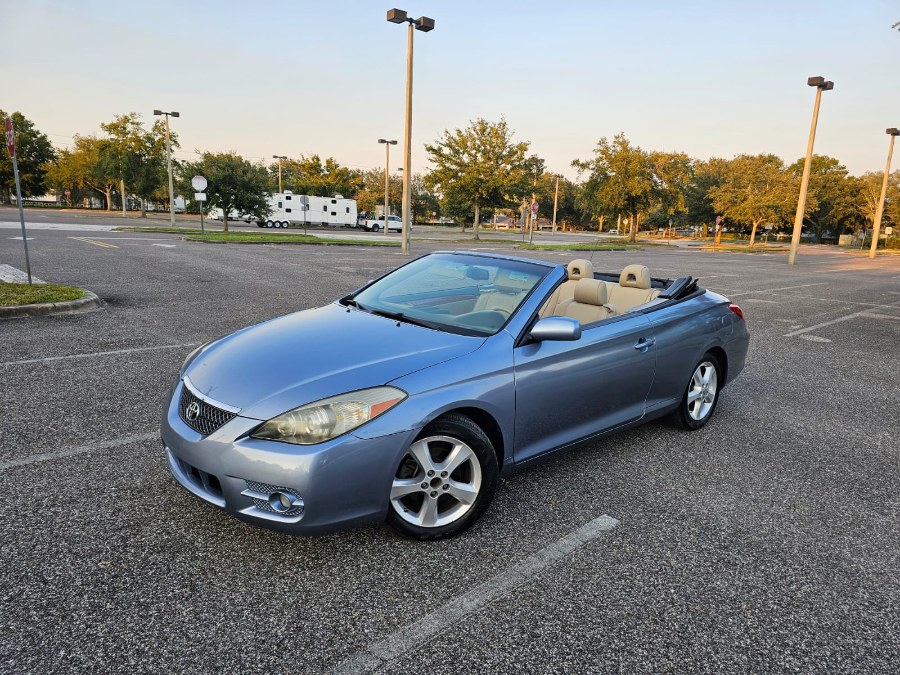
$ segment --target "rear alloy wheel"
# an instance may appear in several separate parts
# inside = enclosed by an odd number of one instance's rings
[[[719,398],[721,368],[717,358],[708,352],[696,366],[690,379],[679,407],[673,415],[673,421],[678,425],[687,430],[697,430],[704,426],[712,416]]]
[[[273,221],[269,220],[267,220],[265,224],[266,228],[272,228],[274,224],[273,225]]]
[[[390,493],[390,505],[387,521],[395,529],[406,536],[417,539],[438,539],[456,535],[470,526],[484,513],[494,496],[498,478],[498,465],[495,451],[486,434],[470,419],[461,415],[449,414],[430,424],[407,450],[395,474]]]

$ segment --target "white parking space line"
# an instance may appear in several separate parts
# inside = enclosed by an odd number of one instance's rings
[[[0,264],[0,282],[27,283],[28,279],[27,273],[19,269],[6,264]],[[42,280],[32,275],[32,283],[41,284],[47,283]]]
[[[804,288],[822,285],[828,285],[827,281],[817,283],[808,284],[784,287],[740,292],[730,294],[731,298],[744,295],[750,295],[795,289],[798,288]]]
[[[150,432],[72,448],[68,448],[52,452],[35,455],[19,459],[0,462],[0,472],[15,467],[25,466],[42,462],[70,457],[123,446],[134,443],[147,441],[160,438],[158,431]]]
[[[57,356],[4,362],[0,362],[0,366],[11,366],[32,364],[39,363],[49,363],[58,361],[84,359],[99,357],[137,353],[141,352],[194,347],[199,345],[199,342],[193,342],[168,345],[163,345],[97,352]]]
[[[868,310],[862,310],[862,311],[847,315],[842,316],[829,321],[824,322],[805,328],[790,332],[784,335],[784,337],[794,337],[802,334],[811,332],[818,329],[860,317],[864,317],[872,313]],[[885,308],[900,305],[900,303],[893,303],[889,305],[880,305]]]
[[[555,563],[616,527],[620,521],[607,515],[602,515],[537,552],[515,566],[503,571],[476,587],[379,642],[339,663],[332,672],[344,674],[367,673],[402,655],[459,622],[500,597],[523,585]]]

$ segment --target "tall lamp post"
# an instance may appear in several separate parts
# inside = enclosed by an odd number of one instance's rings
[[[881,191],[880,197],[873,225],[873,238],[869,253],[869,258],[874,258],[876,253],[879,236],[881,222],[883,214],[887,188],[895,137],[900,135],[900,131],[896,128],[887,128],[886,133],[891,136],[889,145],[889,149]]]
[[[832,90],[834,85],[833,81],[825,81],[823,77],[817,76],[808,78],[808,86],[815,86],[817,90],[807,150],[801,182],[800,191],[794,225],[788,263],[794,265],[799,244],[803,220],[805,213],[812,155],[822,91]]]
[[[286,160],[289,158],[286,156],[273,155],[272,157],[278,160],[278,192],[281,193],[283,192],[282,187],[282,160]]]
[[[378,139],[378,144],[385,144],[386,152],[385,175],[384,217],[384,234],[387,235],[389,228],[388,218],[389,212],[389,150],[391,145],[396,145],[398,141],[385,139]]]
[[[413,28],[425,32],[429,32],[435,28],[435,20],[424,16],[414,19],[408,17],[406,11],[394,8],[387,11],[387,21],[398,24],[408,22],[408,43],[407,66],[405,126],[404,141],[404,164],[402,198],[402,232],[401,253],[409,253],[410,213],[411,148],[412,111],[413,61]]]
[[[558,196],[560,175],[558,173],[556,176],[556,180],[554,196],[553,212],[552,223],[552,232],[556,234],[556,220],[557,212]]]
[[[166,112],[157,109],[153,111],[154,116],[164,115],[166,119],[166,145],[169,191],[170,222],[173,227],[175,226],[174,193],[172,165],[169,120],[169,116],[177,118],[181,116],[179,112]]]

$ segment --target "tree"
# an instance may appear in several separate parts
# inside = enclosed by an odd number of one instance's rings
[[[614,215],[623,212],[631,215],[631,241],[635,241],[639,221],[653,205],[658,196],[656,179],[650,154],[633,145],[620,132],[611,142],[604,137],[599,140],[594,150],[594,158],[586,160],[574,160],[571,164],[581,172],[589,171],[589,176],[583,185],[578,203],[579,208],[590,213],[593,217]]]
[[[836,235],[840,233],[846,224],[858,215],[857,198],[857,187],[849,176],[846,168],[835,158],[813,154],[811,161],[809,182],[807,208],[804,218],[806,224],[820,242],[825,232],[830,231]],[[802,174],[805,160],[801,157],[789,169],[798,183]]]
[[[60,150],[56,162],[48,167],[48,178],[55,186],[85,190],[92,190],[103,195],[107,210],[111,210],[111,194],[118,179],[109,163],[101,160],[101,151],[105,142],[94,136],[81,136],[75,135],[73,148]]]
[[[884,174],[883,172],[868,172],[856,179],[855,207],[857,212],[863,219],[861,223],[856,223],[859,228],[864,222],[866,227],[873,227],[881,192]],[[883,217],[887,219],[895,226],[900,226],[900,171],[894,171],[889,177]]]
[[[482,208],[513,206],[531,187],[534,162],[526,158],[529,142],[513,142],[513,133],[503,118],[495,124],[479,117],[465,129],[446,130],[438,141],[424,147],[436,168],[424,177],[425,186],[440,192],[448,211],[462,216],[467,204],[471,206],[474,225],[475,239],[479,238],[479,222]]]
[[[142,216],[145,216],[146,202],[162,189],[167,181],[165,126],[163,121],[157,120],[149,131],[145,129],[139,113],[131,113],[124,115],[119,115],[111,123],[101,124],[101,128],[107,133],[107,138],[102,140],[99,159],[105,173],[118,176],[125,184],[127,190],[141,198],[142,204]],[[173,148],[179,147],[177,137],[173,132],[169,138]]]
[[[342,165],[331,156],[324,161],[317,155],[307,157],[302,155],[297,159],[282,160],[282,188],[298,194],[317,196],[332,196],[337,193],[347,197],[355,194],[364,187],[363,175],[358,171]],[[269,168],[271,193],[277,191],[278,181],[278,163],[273,163]]]
[[[796,205],[797,192],[790,174],[779,157],[771,154],[740,155],[728,162],[728,167],[721,184],[710,189],[709,194],[716,211],[737,223],[747,224],[751,226],[750,246],[754,245],[758,225],[768,221],[787,222],[792,206]]]
[[[268,201],[269,175],[265,166],[253,164],[233,152],[223,153],[215,153],[205,152],[199,161],[183,165],[180,175],[180,187],[186,192],[190,190],[190,178],[195,175],[203,175],[208,180],[207,195],[207,207],[212,208],[219,207],[223,212],[223,230],[228,232],[228,217],[232,210],[242,213],[252,215],[261,220],[265,219],[269,211]]]
[[[384,169],[371,169],[360,174],[361,187],[352,197],[357,201],[358,211],[375,212],[380,205],[383,209],[384,201]],[[402,199],[402,182],[400,176],[391,176],[389,186],[389,205],[391,212],[395,214],[399,212]]]
[[[654,195],[655,207],[659,222],[667,224],[670,219],[680,219],[679,215],[687,213],[687,195],[694,182],[694,162],[687,154],[679,152],[653,152],[649,155],[654,177]]]
[[[707,229],[715,220],[718,214],[713,204],[710,194],[711,190],[725,182],[725,177],[728,171],[728,161],[720,158],[712,158],[706,161],[695,161],[694,166],[693,179],[687,188],[685,196],[685,205],[688,221],[692,223],[701,223],[703,227],[703,236],[707,236]]]
[[[47,136],[35,128],[33,123],[18,112],[13,112],[11,116],[14,126],[16,142],[16,155],[23,197],[43,195],[47,189],[46,175],[48,166],[55,158],[55,152]],[[11,197],[15,190],[15,180],[12,160],[5,149],[0,154],[0,187],[3,191],[6,203],[11,203]],[[0,109],[0,122],[4,122],[8,114]]]

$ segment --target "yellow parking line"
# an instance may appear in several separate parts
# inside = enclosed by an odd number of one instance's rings
[[[69,238],[98,246],[100,247],[117,249],[119,247],[115,245],[83,237],[69,237]]]

